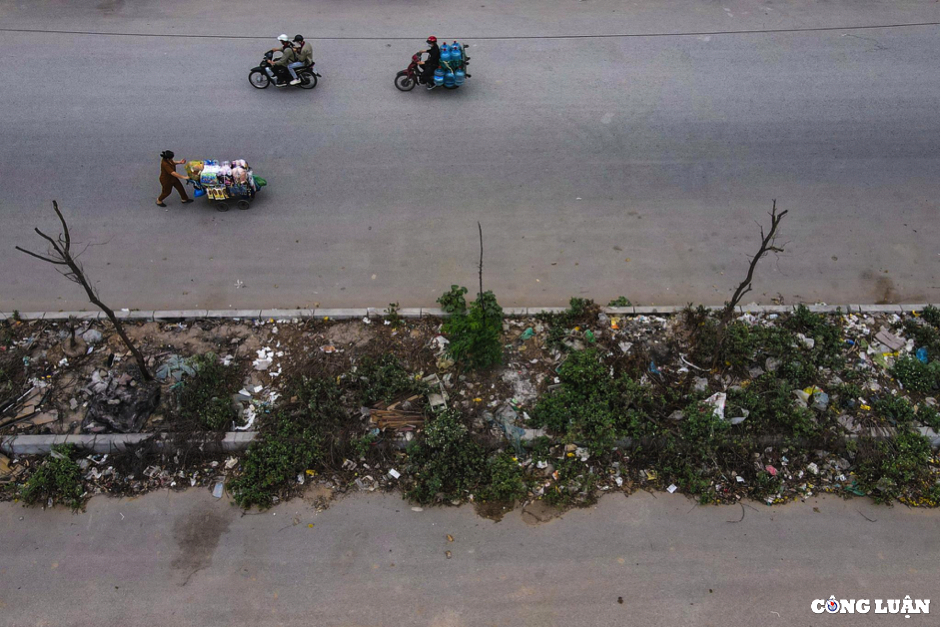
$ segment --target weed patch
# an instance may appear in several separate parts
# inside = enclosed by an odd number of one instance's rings
[[[66,505],[73,510],[82,509],[84,492],[80,469],[73,459],[75,452],[73,445],[57,445],[52,448],[52,452],[32,475],[28,479],[20,492],[20,496],[26,504],[45,503]]]

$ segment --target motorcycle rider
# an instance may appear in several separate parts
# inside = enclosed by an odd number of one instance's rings
[[[429,36],[426,42],[430,48],[423,50],[419,53],[427,53],[428,57],[423,61],[419,61],[417,65],[422,66],[422,73],[421,78],[422,82],[426,84],[426,87],[429,91],[435,87],[434,78],[434,73],[440,63],[440,49],[437,43],[437,38],[434,36]]]
[[[282,52],[282,58],[276,61],[269,62],[277,79],[276,86],[284,86],[288,73],[286,69],[287,62],[279,65],[279,63],[285,56],[289,50],[293,53],[293,47],[290,39],[286,34],[282,34],[277,37],[280,45],[268,51],[272,53],[278,52]]]
[[[292,77],[291,85],[296,85],[301,82],[297,75],[295,70],[299,68],[308,66],[313,63],[312,54],[312,49],[309,43],[305,42],[303,36],[299,34],[294,37],[293,43],[295,54],[295,60],[286,66]]]
[[[287,85],[290,75],[288,68],[289,65],[295,61],[296,57],[293,47],[290,46],[285,49],[281,57],[276,62],[275,60],[273,69],[278,77],[277,87],[283,87]],[[297,80],[298,84],[301,81]]]

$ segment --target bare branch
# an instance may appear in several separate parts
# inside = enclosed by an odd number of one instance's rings
[[[33,252],[22,248],[18,246],[15,246],[16,250],[18,250],[31,256],[41,260],[52,264],[61,265],[66,265],[66,262],[62,261],[56,260],[42,256]]]
[[[67,253],[70,249],[70,234],[68,226],[63,216],[58,207],[57,202],[53,199],[53,208],[59,219],[62,225],[65,239],[65,249]]]

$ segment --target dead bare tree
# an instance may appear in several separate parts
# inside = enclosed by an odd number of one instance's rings
[[[44,256],[18,246],[14,247],[19,251],[56,266],[65,266],[68,270],[57,268],[58,272],[71,281],[83,287],[90,301],[104,312],[114,326],[118,334],[128,349],[135,357],[143,378],[148,381],[153,379],[142,354],[127,335],[121,322],[116,316],[113,310],[101,301],[96,291],[89,282],[77,258],[78,254],[72,254],[70,232],[67,224],[55,201],[53,201],[53,208],[60,221],[63,231],[54,239],[35,227],[35,232],[50,243],[51,248]]]
[[[731,321],[735,313],[735,309],[745,294],[751,291],[754,272],[759,261],[769,252],[780,253],[784,251],[783,247],[778,247],[775,243],[780,223],[783,217],[788,213],[787,209],[779,214],[776,209],[776,200],[773,199],[770,228],[766,235],[763,226],[759,225],[761,232],[761,244],[758,251],[751,259],[746,277],[738,286],[722,311],[720,322],[721,328],[724,329]]]

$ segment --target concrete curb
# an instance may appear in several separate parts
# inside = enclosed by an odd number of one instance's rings
[[[156,435],[138,432],[138,434],[88,434],[66,435],[23,435],[0,437],[0,451],[9,456],[28,455],[44,455],[49,453],[54,445],[71,444],[81,451],[98,454],[113,453],[121,453]],[[209,440],[203,441],[203,446],[210,451],[216,451],[230,453],[244,451],[257,436],[258,432],[226,432],[224,438],[219,441]],[[917,431],[929,439],[932,447],[935,451],[939,451],[939,434],[929,427],[918,427]],[[870,435],[877,439],[885,438],[891,434],[879,430],[873,430]],[[762,442],[766,444],[772,444],[776,442],[784,442],[783,439],[770,438]],[[634,443],[628,439],[618,443],[619,446],[628,447]],[[846,437],[852,441],[858,438],[858,434],[850,434]],[[161,438],[157,438],[154,443],[160,446],[163,442]]]
[[[98,454],[123,452],[152,437],[161,435],[145,433],[135,434],[82,434],[60,435],[21,435],[0,437],[0,450],[9,456],[39,454],[48,454],[53,446],[71,444],[80,450]],[[217,448],[223,452],[233,452],[245,450],[256,436],[257,432],[226,432],[224,437],[219,441],[208,439],[202,445],[210,450]],[[154,442],[159,446],[163,440],[158,437]]]
[[[385,308],[368,308],[267,309],[219,310],[164,310],[160,311],[136,310],[115,312],[119,319],[164,322],[205,318],[214,319],[314,319],[347,320],[366,318],[382,318],[385,314]],[[805,304],[810,311],[821,313],[908,313],[920,311],[930,304],[938,308],[938,304],[919,303],[915,304],[847,304],[839,305]],[[100,311],[63,311],[59,312],[19,312],[19,319],[24,321],[43,320],[61,321],[73,316],[80,320],[103,320],[107,317]],[[682,312],[686,306],[666,305],[655,306],[601,307],[601,311],[611,315],[674,315]],[[507,318],[532,316],[541,313],[555,313],[566,311],[565,307],[538,307],[504,307],[504,313]],[[794,310],[798,305],[746,305],[737,307],[739,314],[784,313]],[[403,318],[414,319],[428,317],[442,318],[448,315],[440,308],[401,308],[398,314]],[[14,318],[13,312],[0,312],[0,320]],[[704,306],[709,310],[720,310],[723,306]]]

